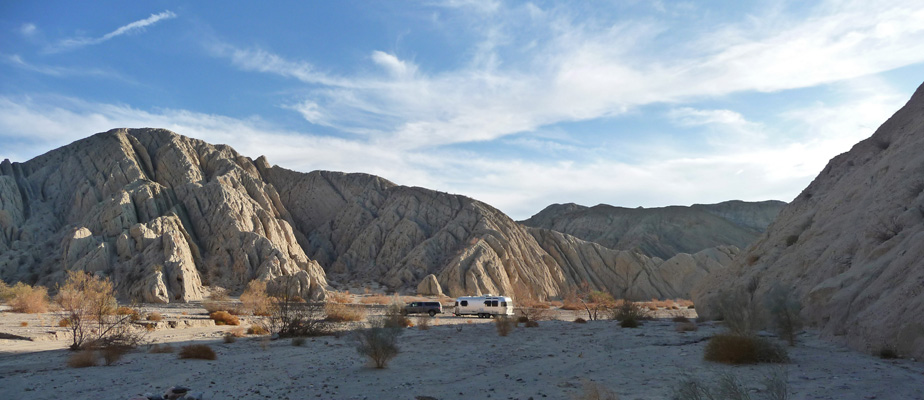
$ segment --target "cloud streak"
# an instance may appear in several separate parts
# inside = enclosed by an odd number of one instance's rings
[[[83,37],[67,38],[62,40],[47,50],[49,53],[53,53],[71,50],[91,45],[99,44],[123,35],[141,31],[150,26],[155,24],[160,21],[178,17],[171,11],[167,10],[157,14],[153,14],[149,17],[144,19],[132,22],[102,36],[93,38],[91,37]]]

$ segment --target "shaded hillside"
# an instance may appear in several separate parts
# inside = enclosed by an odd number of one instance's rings
[[[675,206],[659,208],[624,208],[600,204],[591,208],[571,203],[551,205],[522,223],[527,226],[549,229],[561,232],[614,249],[623,250],[638,250],[649,256],[667,259],[679,253],[693,253],[718,246],[729,245],[743,248],[751,244],[773,219],[785,203],[776,201],[753,202],[730,201],[711,205]]]
[[[906,104],[880,127],[871,137],[858,143],[848,152],[835,157],[805,190],[785,208],[763,236],[735,261],[733,269],[711,276],[696,292],[697,309],[710,314],[717,313],[712,306],[717,293],[724,288],[741,287],[752,280],[760,281],[755,294],[759,300],[776,282],[794,288],[803,304],[803,316],[828,337],[842,339],[855,348],[868,351],[894,345],[902,354],[924,357],[924,247],[924,98],[923,85]]]

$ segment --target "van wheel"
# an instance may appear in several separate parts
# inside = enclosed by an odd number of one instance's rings
[[[436,313],[434,310],[430,310],[428,313],[430,317],[434,317]]]

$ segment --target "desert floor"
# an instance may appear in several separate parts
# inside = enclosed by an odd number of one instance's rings
[[[440,399],[570,399],[581,395],[588,380],[604,386],[618,394],[620,399],[667,399],[685,374],[709,382],[719,373],[731,370],[752,390],[752,398],[761,398],[761,380],[779,366],[769,365],[729,366],[703,361],[702,354],[708,337],[723,330],[719,324],[703,323],[696,332],[678,333],[670,319],[654,319],[635,329],[620,328],[616,321],[569,322],[577,314],[564,312],[534,328],[517,327],[509,336],[500,337],[490,320],[441,315],[431,320],[430,329],[407,328],[399,339],[400,353],[385,369],[374,369],[356,353],[347,335],[310,338],[301,347],[293,346],[290,339],[271,340],[267,337],[248,336],[226,344],[221,338],[231,327],[211,325],[205,318],[205,310],[192,305],[145,309],[159,311],[169,320],[194,320],[191,328],[160,328],[148,334],[150,343],[170,343],[176,350],[187,343],[208,343],[218,355],[215,361],[177,359],[177,353],[158,354],[146,353],[147,345],[126,355],[113,366],[67,368],[67,340],[62,334],[52,335],[59,317],[52,313],[35,315],[0,312],[0,333],[29,339],[0,339],[0,399],[125,399],[147,392],[158,394],[175,385],[187,386],[211,399],[414,399],[420,395]],[[798,346],[790,349],[791,363],[784,365],[792,399],[924,399],[924,363],[911,360],[884,360],[820,340],[812,331],[801,333]]]

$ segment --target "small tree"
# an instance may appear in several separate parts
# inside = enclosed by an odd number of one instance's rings
[[[31,286],[22,282],[20,282],[15,285],[2,290],[4,293],[0,295],[6,298],[13,312],[26,313],[43,313],[48,311],[48,301],[47,288],[40,286]]]
[[[790,346],[794,346],[796,333],[802,326],[802,322],[800,316],[801,308],[801,304],[792,289],[776,283],[764,297],[764,304],[771,323],[779,335],[786,340]]]
[[[267,286],[265,281],[257,280],[252,280],[242,294],[241,293],[240,299],[245,309],[258,316],[266,316],[270,315],[273,303],[266,293]]]
[[[582,289],[579,293],[578,297],[583,309],[587,312],[588,320],[595,320],[602,319],[615,305],[615,301],[612,295],[608,293],[589,289],[589,285],[585,282],[582,286]]]
[[[69,271],[67,279],[64,286],[59,287],[55,300],[69,324],[68,329],[72,337],[71,350],[78,350],[88,348],[115,346],[124,347],[133,347],[140,343],[141,335],[133,331],[130,325],[131,319],[131,314],[120,314],[116,312],[118,305],[114,296],[112,284],[109,280],[90,275],[82,271]]]
[[[324,303],[314,301],[305,303],[298,294],[299,283],[295,277],[285,276],[278,292],[275,297],[270,298],[270,306],[268,320],[265,324],[268,331],[281,337],[310,336],[317,336],[325,334],[329,331],[327,323],[323,319],[325,307]]]
[[[381,369],[386,367],[388,362],[398,354],[400,350],[397,344],[398,338],[403,331],[398,328],[386,327],[386,322],[384,318],[372,320],[370,328],[355,330],[351,336],[351,340],[354,344],[358,354],[368,357],[375,365],[375,367]]]

